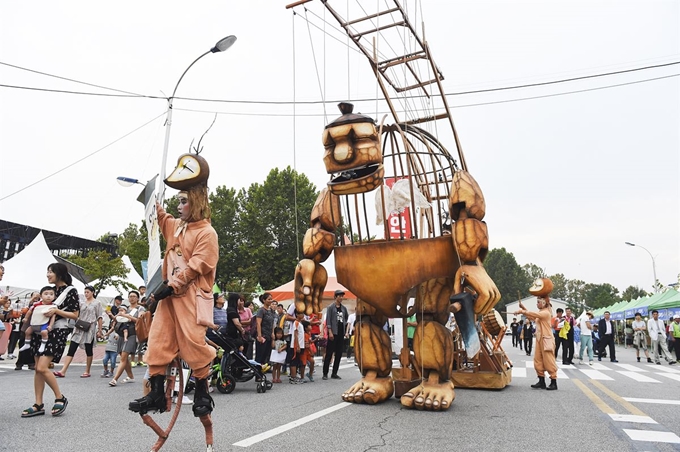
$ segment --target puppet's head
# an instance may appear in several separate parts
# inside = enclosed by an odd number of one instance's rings
[[[328,184],[330,191],[337,195],[343,195],[357,193],[363,193],[373,190],[382,184],[384,172],[380,142],[375,124],[372,118],[359,114],[352,113],[354,105],[347,103],[340,103],[339,108],[344,115],[326,126],[322,138],[325,151],[323,159],[326,167],[327,173],[332,175],[332,179]]]
[[[534,281],[532,286],[529,289],[530,294],[534,296],[541,297],[545,297],[549,296],[552,291],[554,287],[552,281],[548,278],[539,278]]]

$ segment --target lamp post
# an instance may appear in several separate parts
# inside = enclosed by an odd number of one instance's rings
[[[173,102],[179,85],[185,75],[192,66],[199,60],[210,53],[224,52],[232,46],[237,39],[235,35],[229,35],[216,43],[215,46],[195,59],[184,71],[177,82],[172,94],[168,99],[168,104],[166,124],[166,129],[161,167],[160,177],[158,183],[158,188],[157,192],[159,196],[159,201],[163,199],[164,187],[163,182],[165,175],[167,157],[169,145],[169,141],[172,122]]]
[[[655,264],[655,260],[652,254],[649,250],[642,246],[629,242],[625,242],[626,245],[635,247],[639,247],[646,251],[650,256],[652,260],[653,270],[654,282],[653,286],[654,288],[654,292],[657,293],[658,292],[657,281],[656,271]]]
[[[125,187],[129,187],[135,184],[144,185],[143,183],[142,183],[137,179],[122,176],[118,176],[120,177],[117,177],[117,181],[121,186]]]

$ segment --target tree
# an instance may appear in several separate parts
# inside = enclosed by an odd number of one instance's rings
[[[257,284],[257,273],[247,259],[247,251],[244,246],[245,240],[241,226],[241,207],[246,196],[245,190],[228,189],[223,186],[217,188],[215,192],[209,195],[212,215],[212,225],[218,234],[219,242],[219,259],[216,276],[216,283],[222,290],[248,293],[252,292]]]
[[[284,170],[272,169],[263,184],[252,184],[243,194],[240,218],[240,226],[243,239],[243,259],[241,266],[249,272],[253,272],[262,287],[273,288],[289,281],[293,276],[295,268],[300,258],[302,240],[309,224],[310,214],[317,196],[317,190],[305,175],[297,173],[289,167]]]
[[[134,223],[130,223],[123,233],[118,236],[118,252],[120,256],[127,255],[130,259],[133,266],[139,275],[143,275],[141,260],[147,260],[149,252],[148,235],[145,222],[143,220],[138,228]]]
[[[568,296],[567,283],[568,281],[563,274],[560,273],[553,275],[547,277],[552,281],[554,286],[551,298],[561,299],[562,300],[567,301],[567,302],[571,308],[574,304],[574,300],[570,300]]]
[[[547,273],[544,269],[534,264],[524,264],[522,268],[527,278],[532,282],[537,279],[547,277]]]
[[[632,300],[649,296],[650,294],[636,286],[630,286],[625,289],[621,296],[623,300],[630,301]]]
[[[86,274],[94,280],[99,280],[94,286],[96,297],[103,287],[113,286],[121,293],[129,289],[137,289],[124,280],[129,271],[120,257],[112,257],[107,251],[91,251],[84,257],[73,254],[68,258],[71,262],[83,268]]]
[[[488,254],[484,262],[485,269],[495,283],[501,294],[501,299],[495,308],[499,311],[503,311],[506,304],[515,300],[519,293],[521,298],[528,296],[528,289],[532,280],[528,277],[527,273],[520,267],[512,253],[507,252],[505,248],[491,250]]]
[[[581,280],[567,280],[566,288],[567,294],[565,300],[573,307],[579,307],[579,311],[583,305],[590,307],[586,302],[587,297],[586,290],[586,283]]]
[[[595,309],[607,307],[620,301],[618,294],[618,289],[607,283],[601,284],[589,284],[591,283],[585,285],[585,301],[588,306]]]

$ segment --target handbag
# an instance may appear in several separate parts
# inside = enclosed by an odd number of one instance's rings
[[[83,331],[89,331],[93,323],[94,322],[88,322],[81,319],[77,319],[75,322],[75,328],[76,328]]]
[[[213,311],[214,298],[211,292],[205,292],[196,286],[196,321],[198,324],[206,327],[212,325],[214,320]]]
[[[542,340],[543,350],[546,351],[554,351],[555,347],[555,341],[553,336],[544,336],[540,339]]]
[[[147,341],[149,334],[153,317],[151,311],[147,310],[139,316],[135,325],[135,333],[137,337],[137,341],[141,343]]]

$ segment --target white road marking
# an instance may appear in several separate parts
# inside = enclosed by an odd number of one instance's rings
[[[624,397],[624,400],[635,403],[644,403],[655,404],[676,405],[680,405],[680,400],[655,399],[637,398]]]
[[[589,378],[595,380],[613,380],[613,378],[612,378],[598,370],[592,369],[578,369],[583,373]]]
[[[664,361],[661,361],[661,365],[652,364],[648,364],[648,366],[653,368],[656,371],[661,371],[680,374],[680,370],[669,365]]]
[[[251,437],[240,441],[233,444],[234,446],[247,447],[297,427],[343,408],[353,405],[352,403],[344,402],[338,404],[291,422]]]
[[[655,374],[659,375],[678,381],[680,381],[680,375],[672,373],[662,372],[658,372]]]
[[[660,381],[639,373],[640,372],[622,371],[617,371],[617,373],[621,374],[630,378],[636,381],[641,382],[660,383]]]
[[[620,414],[609,414],[611,418],[615,421],[636,423],[653,424],[658,424],[653,419],[647,416]]]
[[[588,366],[595,370],[601,371],[604,370],[612,370],[599,362],[594,362],[592,366]]]
[[[675,433],[670,432],[642,430],[622,429],[632,440],[637,441],[656,442],[669,443],[673,443],[680,444],[680,438]]]
[[[646,370],[641,368],[634,365],[628,364],[614,364],[617,366],[629,371],[636,372],[649,372]]]
[[[557,376],[558,379],[568,380],[569,378],[563,370],[558,365]],[[529,368],[534,369],[533,361],[529,362],[528,360],[526,363],[526,368]],[[547,372],[546,373],[546,377],[549,378]],[[572,367],[572,369],[576,369],[574,368]],[[567,367],[569,366],[564,366]]]
[[[513,367],[512,370],[512,378],[526,378],[527,376],[527,369],[525,368],[517,367]]]

